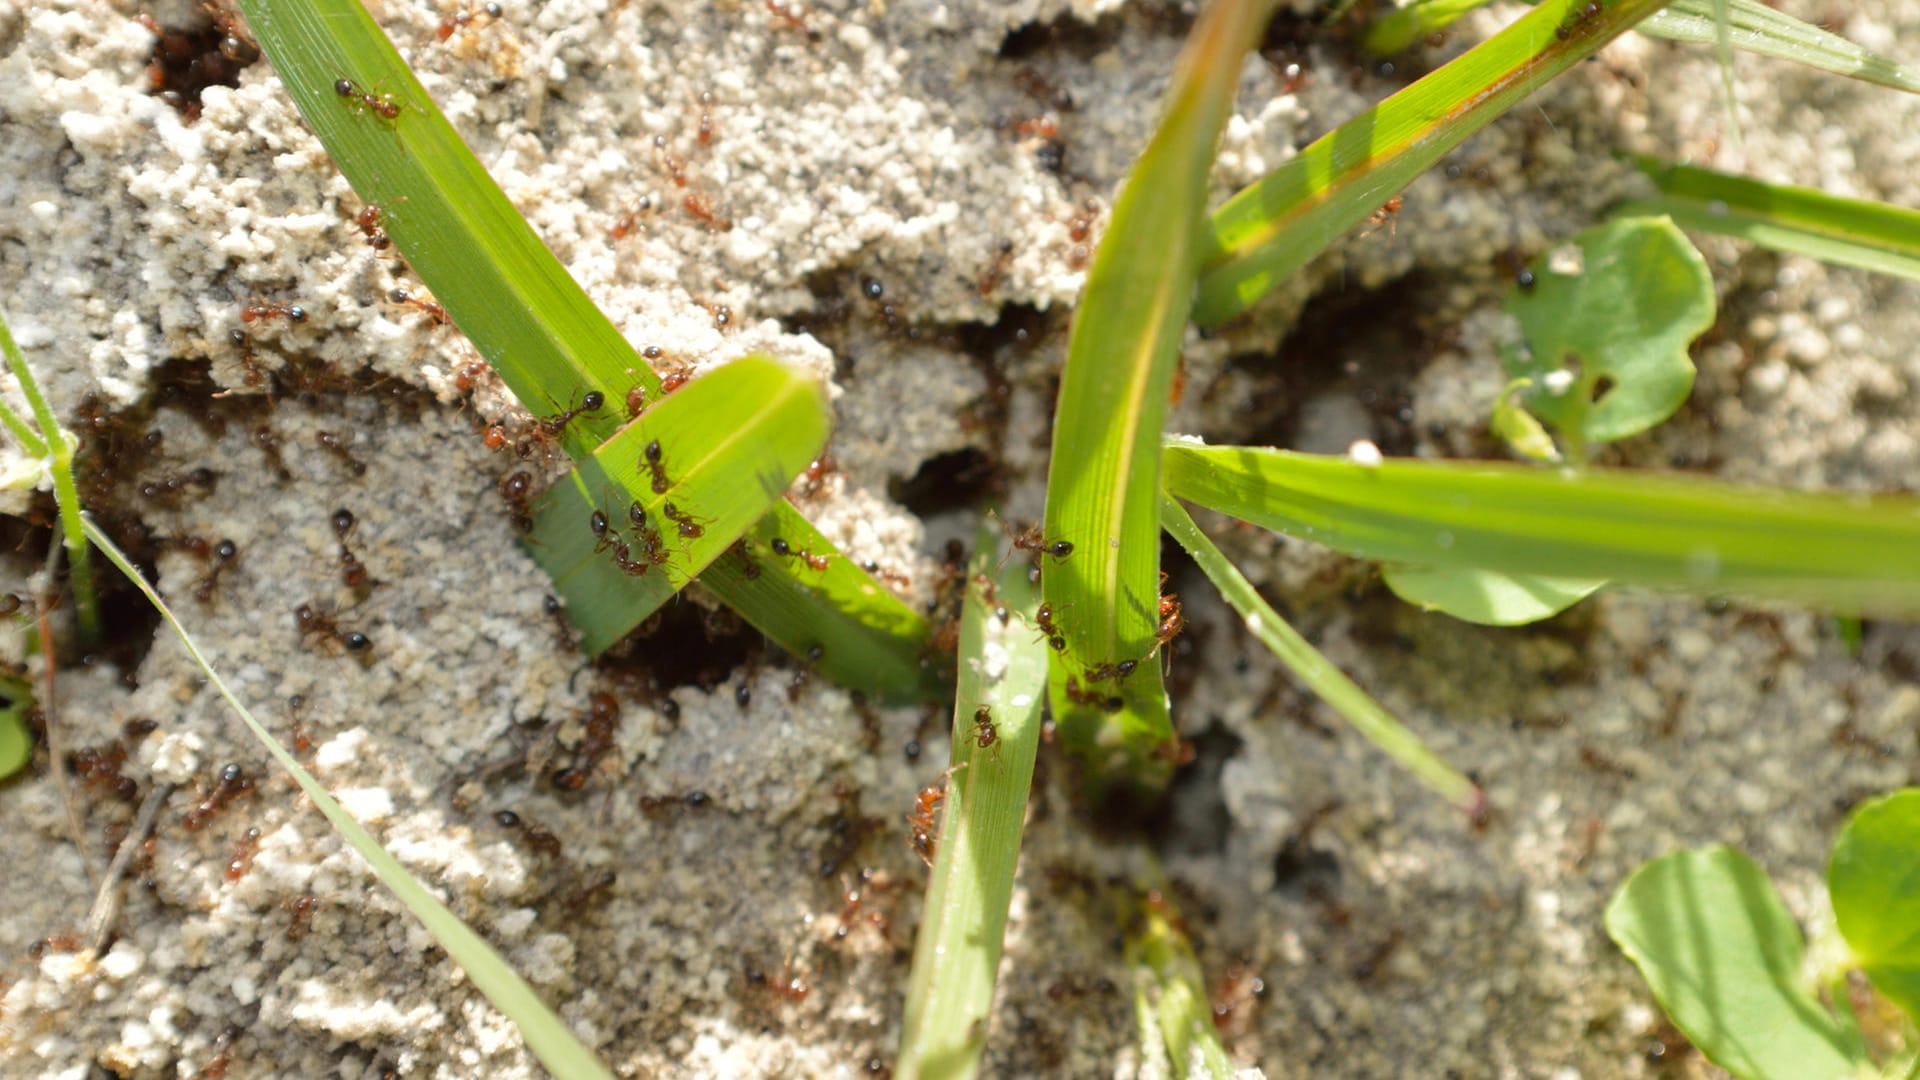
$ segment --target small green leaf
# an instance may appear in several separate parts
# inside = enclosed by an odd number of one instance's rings
[[[1531,411],[1560,430],[1576,462],[1586,445],[1614,440],[1646,430],[1670,416],[1687,397],[1695,372],[1686,352],[1688,344],[1713,323],[1714,305],[1711,277],[1704,259],[1672,222],[1663,218],[1620,219],[1583,231],[1568,244],[1542,255],[1532,266],[1533,285],[1512,292],[1506,308],[1519,320],[1526,345],[1507,351],[1508,375],[1535,381],[1527,395]]]
[[[534,511],[527,547],[565,597],[588,652],[599,653],[637,625],[723,553],[779,499],[790,482],[825,445],[829,426],[825,393],[815,381],[766,357],[750,356],[710,372],[648,409],[542,496]],[[644,523],[634,525],[629,510],[636,502],[644,511]],[[664,562],[646,558],[647,547],[663,552]]]
[[[1505,440],[1514,451],[1530,459],[1544,463],[1560,463],[1562,456],[1543,426],[1516,398],[1519,392],[1533,385],[1533,379],[1513,379],[1502,392],[1496,403],[1490,427],[1493,434]]]
[[[1467,622],[1495,626],[1515,626],[1536,622],[1560,613],[1607,584],[1604,580],[1579,579],[1504,574],[1496,571],[1473,569],[1444,569],[1398,564],[1382,566],[1383,580],[1398,598],[1426,609],[1438,611]]]
[[[0,780],[10,776],[26,766],[31,757],[33,740],[25,721],[25,714],[32,705],[30,686],[22,680],[0,676]]]
[[[1641,866],[1616,893],[1604,913],[1608,933],[1642,973],[1673,1022],[1713,1062],[1738,1076],[1758,1080],[1822,1080],[1850,1075],[1871,1064],[1858,1037],[1827,1012],[1800,979],[1803,944],[1800,932],[1765,873],[1748,856],[1728,846],[1675,853]]]
[[[1828,883],[1838,928],[1876,989],[1914,1018],[1920,1021],[1920,789],[1909,788],[1867,803],[1851,816],[1836,842],[1828,873]]]

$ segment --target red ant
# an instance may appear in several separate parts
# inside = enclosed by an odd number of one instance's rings
[[[672,361],[663,373],[654,365],[660,378],[659,397],[668,396],[684,385],[694,377],[695,369],[692,365],[677,361]],[[641,353],[650,363],[660,359],[665,353],[657,346],[646,346]]]
[[[1601,0],[1589,0],[1579,12],[1571,15],[1556,28],[1556,38],[1563,41],[1568,40],[1575,32],[1583,29],[1584,25],[1601,12],[1604,6]]]
[[[331,519],[332,528],[340,542],[339,546],[342,583],[353,592],[357,600],[363,602],[372,591],[385,583],[372,578],[364,566],[353,553],[347,543],[347,538],[357,524],[354,516],[349,510],[341,509],[334,512]]]
[[[258,828],[249,828],[236,844],[229,857],[224,874],[227,881],[235,882],[241,879],[250,867],[262,834]]]
[[[770,550],[777,556],[798,558],[814,571],[822,572],[828,569],[830,556],[812,554],[810,547],[796,553],[786,540],[776,536],[769,543]]]
[[[304,307],[277,302],[260,301],[244,305],[240,313],[240,318],[243,323],[251,323],[273,318],[284,318],[293,323],[303,323],[308,316]]]
[[[279,438],[270,426],[263,424],[255,429],[252,435],[252,441],[265,457],[282,484],[292,482],[293,476],[281,455]]]
[[[949,768],[934,781],[921,789],[917,795],[915,809],[904,817],[910,829],[909,846],[928,866],[932,865],[937,840],[938,826],[935,815],[945,800],[948,781],[953,774],[967,767],[967,763],[960,763]]]
[[[677,524],[681,538],[696,539],[704,535],[704,528],[694,516],[678,509],[671,501],[663,503],[662,513]]]
[[[350,653],[360,656],[363,664],[371,662],[371,640],[362,632],[355,630],[341,630],[331,615],[318,610],[311,604],[301,604],[294,612],[297,629],[303,641],[318,636],[332,639]]]
[[[356,226],[371,247],[377,251],[386,251],[390,246],[390,239],[380,224],[383,212],[377,204],[368,203],[361,208],[354,220]]]
[[[1114,663],[1104,663],[1085,673],[1086,682],[1090,684],[1108,679],[1125,680],[1137,667],[1138,661],[1129,659]]]
[[[644,451],[642,467],[651,473],[653,493],[664,494],[673,486],[663,465],[663,453],[660,441],[656,439],[649,442]]]
[[[1050,604],[1042,602],[1035,614],[1035,624],[1043,632],[1050,647],[1057,651],[1065,650],[1066,642],[1063,635],[1053,620],[1053,611]]]
[[[1074,245],[1069,254],[1069,268],[1076,270],[1083,268],[1090,257],[1091,251],[1089,243],[1093,226],[1098,220],[1103,208],[1097,199],[1089,197],[1083,205],[1083,211],[1070,219],[1068,223],[1069,236]]]
[[[551,780],[555,787],[565,791],[577,791],[584,787],[604,755],[612,748],[620,717],[620,707],[617,699],[611,693],[601,692],[592,695],[587,719],[586,732],[576,750],[573,765],[554,773]]]
[[[467,28],[476,16],[471,9],[464,9],[454,14],[442,17],[436,32],[436,39],[443,43],[449,40],[456,31]],[[499,3],[489,2],[480,9],[491,20],[497,20],[502,17],[503,11]]]
[[[580,404],[551,417],[538,421],[538,429],[546,438],[557,438],[562,434],[569,423],[579,416],[599,411],[605,405],[605,396],[600,390],[589,390],[581,397]]]
[[[121,773],[128,756],[127,749],[118,739],[102,748],[87,747],[77,750],[69,757],[68,768],[89,788],[102,785],[111,787],[115,795],[123,801],[131,802],[138,794],[137,782]]]
[[[513,810],[502,810],[495,814],[495,821],[504,828],[519,831],[525,845],[536,853],[549,858],[559,858],[562,853],[562,844],[558,837],[548,829],[529,818],[525,819]]]
[[[868,899],[867,892],[884,893],[892,890],[894,885],[883,872],[864,867],[860,873],[860,880],[866,887],[866,892],[856,888],[843,876],[842,906],[833,934],[834,940],[844,940],[851,933],[857,916]],[[876,928],[883,940],[890,940],[887,913],[876,909],[868,912],[865,921]]]
[[[516,529],[523,532],[531,530],[530,495],[533,481],[530,473],[521,469],[504,478],[499,485],[500,493],[510,507],[512,522]]]
[[[501,450],[507,445],[509,438],[504,425],[496,423],[488,426],[483,433],[483,444],[490,450]]]
[[[1016,531],[1003,521],[1002,525],[1013,547],[1006,557],[1011,558],[1012,550],[1021,550],[1033,553],[1036,559],[1043,554],[1049,554],[1058,559],[1064,559],[1072,553],[1074,546],[1071,542],[1064,540],[1045,541],[1040,525],[1031,525]],[[1003,558],[1000,565],[1004,566],[1007,558]]]
[[[829,451],[823,451],[819,456],[811,461],[803,474],[801,496],[810,499],[818,497],[827,478],[836,470],[836,462]]]
[[[281,907],[289,914],[290,920],[286,936],[291,940],[298,940],[305,937],[311,927],[311,921],[319,902],[317,898],[311,894],[303,894],[286,900]]]
[[[449,323],[449,317],[444,307],[436,302],[418,297],[404,288],[395,287],[388,294],[388,300],[393,303],[407,305],[427,315],[437,327]]]
[[[1005,275],[1014,253],[1014,242],[1009,239],[1004,239],[999,242],[994,259],[975,283],[976,290],[982,298],[989,296],[997,290]]]
[[[210,547],[209,552],[213,561],[208,571],[195,585],[194,596],[202,604],[209,604],[218,588],[219,578],[237,557],[238,551],[237,546],[231,539],[222,539]]]
[[[223,768],[216,783],[203,801],[183,817],[183,824],[189,831],[198,831],[235,798],[253,789],[254,782],[237,763],[230,763]]]
[[[625,403],[629,420],[638,418],[645,410],[647,406],[647,391],[644,383],[637,383],[625,394]]]
[[[1390,238],[1395,235],[1395,226],[1397,214],[1404,204],[1404,196],[1395,195],[1373,212],[1359,236],[1364,237],[1370,235],[1383,226],[1387,227]]]
[[[330,431],[323,431],[318,433],[320,448],[345,463],[349,472],[356,476],[367,476],[367,463],[353,456],[353,451],[347,449],[347,439]]]
[[[805,18],[810,10],[798,4],[787,4],[777,0],[764,0],[765,7],[780,28],[804,34],[810,41],[818,41],[821,34],[806,23]]]
[[[1156,651],[1168,646],[1172,641],[1184,628],[1184,621],[1181,606],[1175,593],[1166,593],[1159,598],[1159,624],[1156,631]]]
[[[297,753],[304,754],[313,748],[312,736],[305,723],[303,715],[306,704],[305,695],[295,694],[289,698],[290,741],[293,748]]]
[[[402,108],[391,94],[376,95],[364,92],[351,79],[341,78],[334,82],[335,93],[355,109],[370,110],[386,121],[397,120]]]
[[[1103,696],[1098,691],[1082,688],[1076,677],[1068,676],[1065,685],[1065,692],[1070,702],[1079,705],[1094,707],[1109,713],[1120,712],[1125,706],[1124,698],[1117,695]]]
[[[992,718],[990,707],[983,704],[977,708],[973,718],[973,725],[969,730],[975,742],[976,747],[983,750],[993,748],[997,754],[998,736],[997,728]]]
[[[733,226],[732,220],[719,216],[716,211],[715,199],[712,194],[701,191],[689,191],[682,197],[682,206],[689,214],[702,222],[715,232],[729,232]],[[725,320],[716,312],[716,324],[724,326]]]
[[[621,215],[609,230],[609,239],[615,241],[623,239],[635,230],[638,215],[652,211],[652,196],[642,196],[636,203],[634,209]]]

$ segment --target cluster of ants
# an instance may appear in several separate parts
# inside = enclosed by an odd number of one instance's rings
[[[358,630],[342,628],[336,620],[336,613],[314,602],[298,605],[294,613],[296,628],[303,643],[318,640],[328,641],[354,656],[365,666],[372,662],[372,641],[366,634]],[[338,542],[341,582],[353,596],[355,606],[362,604],[384,583],[373,577],[351,548],[348,539],[358,523],[350,510],[340,509],[333,513],[330,524]]]

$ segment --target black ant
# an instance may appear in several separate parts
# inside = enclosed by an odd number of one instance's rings
[[[376,95],[364,92],[351,79],[341,78],[333,82],[335,93],[355,108],[371,110],[383,119],[389,121],[396,120],[401,112],[401,104],[390,94]]]
[[[324,449],[343,462],[354,476],[364,476],[367,466],[355,457],[347,447],[348,439],[332,431],[322,430],[317,432],[317,440]]]
[[[663,452],[659,439],[654,439],[645,448],[642,466],[651,473],[653,491],[657,494],[665,494],[672,485],[663,463]]]
[[[1102,664],[1085,673],[1086,682],[1090,684],[1108,679],[1124,680],[1137,669],[1138,661],[1130,659],[1112,663]]]

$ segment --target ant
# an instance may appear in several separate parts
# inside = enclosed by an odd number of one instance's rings
[[[224,876],[228,882],[237,882],[247,873],[258,847],[262,833],[256,826],[247,830],[235,845],[225,867]]]
[[[1094,224],[1098,221],[1103,209],[1097,198],[1089,197],[1083,205],[1083,210],[1068,220],[1068,235],[1074,245],[1069,252],[1069,268],[1075,270],[1083,269],[1090,257],[1091,249],[1089,242]]]
[[[372,248],[377,251],[386,251],[392,242],[380,224],[383,212],[377,204],[368,203],[362,207],[354,219],[355,225]]]
[[[531,474],[525,470],[519,470],[502,479],[499,485],[499,491],[508,504],[511,511],[511,520],[516,529],[523,532],[531,529],[530,495],[533,482]]]
[[[261,301],[244,305],[239,316],[244,324],[274,318],[284,318],[293,323],[300,323],[306,321],[307,313],[303,306],[276,302]]]
[[[564,791],[577,791],[584,787],[597,767],[601,759],[614,745],[614,739],[620,719],[620,708],[617,698],[612,693],[600,692],[591,696],[586,726],[586,732],[575,751],[575,757],[572,765],[553,774],[551,779],[554,786]]]
[[[1085,673],[1085,681],[1090,684],[1108,679],[1125,680],[1137,667],[1138,661],[1129,659],[1114,663],[1104,663]]]
[[[625,394],[625,403],[629,420],[636,419],[644,412],[647,406],[647,398],[646,387],[644,383],[637,383]]]
[[[1039,525],[1028,526],[1017,531],[1003,521],[1002,526],[1013,547],[1001,561],[1001,567],[1014,550],[1030,551],[1037,558],[1043,554],[1049,554],[1058,559],[1064,559],[1072,553],[1075,545],[1065,540],[1046,541]]]
[[[529,818],[524,818],[513,810],[501,810],[495,814],[495,821],[503,828],[519,831],[524,844],[538,854],[551,858],[559,858],[562,853],[562,843],[553,832]]]
[[[1074,704],[1098,708],[1109,713],[1117,713],[1125,707],[1125,699],[1117,695],[1103,696],[1098,691],[1082,688],[1076,677],[1068,676],[1065,685],[1065,691],[1068,698]]]
[[[786,557],[795,557],[802,561],[811,569],[817,572],[823,572],[828,568],[830,556],[812,554],[810,547],[798,552],[793,551],[790,544],[783,538],[775,537],[769,543],[770,550],[776,555]]]
[[[995,257],[988,267],[975,282],[976,291],[983,297],[988,297],[996,291],[1004,278],[1012,260],[1015,248],[1013,241],[1009,239],[1002,239],[997,246]]]
[[[198,831],[235,798],[253,789],[254,782],[238,763],[229,763],[221,770],[217,782],[202,802],[183,817],[183,825],[190,831]]]
[[[1166,593],[1159,598],[1159,624],[1156,630],[1156,652],[1170,644],[1175,637],[1183,631],[1185,625],[1181,607],[1176,593]]]
[[[1035,614],[1035,624],[1045,635],[1050,647],[1057,651],[1065,650],[1066,642],[1063,635],[1053,620],[1053,609],[1049,603],[1042,603]]]
[[[652,211],[652,197],[648,195],[639,198],[632,211],[623,213],[609,230],[609,239],[615,241],[623,239],[635,230],[638,215]]]
[[[712,194],[702,191],[689,191],[682,198],[682,206],[688,214],[707,225],[713,232],[729,232],[733,227],[732,221],[716,213],[716,200]],[[723,305],[714,310],[716,326],[722,328],[730,321],[730,311]]]
[[[387,298],[390,302],[409,306],[427,315],[437,327],[445,325],[449,322],[449,317],[444,307],[436,302],[418,297],[404,288],[396,287],[389,291]]]
[[[333,82],[335,93],[353,108],[372,111],[383,119],[390,122],[396,120],[402,111],[400,103],[390,94],[376,95],[364,92],[351,79],[341,78]]]
[[[605,396],[600,390],[589,390],[582,397],[579,404],[551,417],[538,421],[538,429],[546,438],[557,438],[562,434],[569,423],[579,416],[598,412],[605,405]]]
[[[1390,238],[1395,235],[1395,225],[1397,215],[1404,203],[1404,196],[1395,195],[1373,212],[1359,236],[1364,237],[1370,235],[1383,226],[1387,228]]]
[[[436,32],[436,39],[442,43],[448,41],[456,31],[467,28],[476,17],[471,9],[464,9],[454,14],[442,17]],[[500,19],[504,12],[498,3],[488,2],[480,9],[490,21]]]
[[[283,902],[282,907],[291,916],[286,934],[289,940],[300,940],[310,931],[312,918],[318,906],[318,898],[311,894],[303,894]]]
[[[205,467],[199,467],[185,474],[170,476],[143,484],[140,492],[144,498],[161,501],[168,504],[176,503],[181,494],[189,492],[197,496],[204,496],[212,493],[219,474]]]
[[[139,792],[137,782],[121,773],[129,754],[121,740],[116,740],[103,747],[84,747],[70,754],[67,768],[89,788],[102,785],[111,787],[116,797],[127,802],[133,801]]]
[[[694,516],[678,509],[671,501],[663,503],[662,513],[677,524],[681,538],[696,539],[704,535],[704,528]]]
[[[836,940],[844,940],[851,934],[860,911],[869,898],[867,892],[878,893],[890,892],[895,886],[885,873],[869,867],[860,871],[860,882],[866,886],[866,893],[854,885],[843,875],[842,907],[832,936]],[[889,940],[889,921],[886,913],[876,908],[868,911],[865,921],[876,928],[883,940]]]
[[[282,484],[289,483],[293,480],[293,475],[288,468],[280,451],[280,441],[278,436],[269,425],[262,424],[252,432],[252,443],[259,449]]]
[[[303,641],[319,636],[332,639],[350,653],[360,656],[363,665],[370,662],[371,640],[362,632],[355,630],[341,630],[331,615],[317,610],[312,604],[302,603],[294,612],[297,629]]]
[[[322,430],[317,432],[317,440],[323,449],[342,461],[355,477],[364,476],[367,466],[354,456],[347,447],[348,438],[331,431]]]
[[[363,602],[374,588],[379,587],[385,583],[371,578],[366,569],[350,549],[346,539],[356,526],[357,522],[352,512],[343,508],[335,511],[331,519],[332,528],[339,541],[342,583],[354,593],[357,601]]]
[[[1571,15],[1556,28],[1556,38],[1563,41],[1568,40],[1575,32],[1583,29],[1584,25],[1603,10],[1604,4],[1599,0],[1590,0],[1582,8],[1580,12]]]
[[[934,782],[923,787],[917,795],[915,809],[904,817],[910,829],[909,846],[931,868],[935,851],[938,827],[935,815],[945,800],[948,781],[953,774],[967,767],[964,762],[946,769]]]
[[[798,4],[788,4],[778,0],[764,0],[765,6],[779,28],[803,34],[810,41],[820,41],[820,32],[808,25],[805,19],[810,9]]]
[[[972,727],[969,729],[978,749],[994,749],[997,755],[998,737],[997,728],[992,718],[990,707],[983,704],[978,707],[974,714]]]
[[[827,478],[836,471],[836,463],[830,451],[824,451],[810,462],[803,474],[800,493],[801,498],[813,499],[819,496]]]
[[[654,439],[645,447],[642,467],[651,473],[653,493],[665,494],[673,484],[666,472],[663,462],[663,452],[659,439]]]
[[[202,604],[210,603],[218,587],[219,578],[238,556],[237,546],[231,539],[223,539],[216,542],[209,550],[213,562],[207,573],[195,584],[194,597]]]

